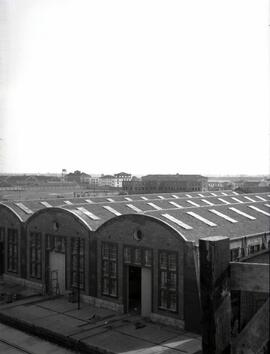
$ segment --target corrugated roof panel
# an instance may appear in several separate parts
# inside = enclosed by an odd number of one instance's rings
[[[93,220],[100,220],[100,218],[94,214],[90,212],[90,211],[83,207],[77,207],[78,210],[82,212],[87,216]]]
[[[149,202],[150,203],[146,203],[155,209],[158,210],[162,210],[162,208],[153,203]]]
[[[244,202],[239,199],[235,197],[231,197],[231,199],[232,199],[239,203],[243,203]]]
[[[209,211],[229,221],[232,223],[237,223],[238,221],[230,217],[229,216],[222,213],[214,209],[209,209]]]
[[[263,201],[268,201],[266,199],[260,196],[256,195],[257,198]]]
[[[143,213],[143,211],[134,205],[130,204],[126,204],[126,206],[135,211],[139,213]]]
[[[205,218],[196,213],[192,212],[188,212],[186,213],[197,219],[201,221],[209,226],[213,227],[217,226],[216,224]]]
[[[104,208],[114,214],[114,215],[118,216],[123,215],[121,213],[117,211],[113,208],[109,206],[103,206],[103,208]]]
[[[200,205],[192,201],[187,200],[187,202],[194,206],[199,207]]]
[[[182,208],[184,207],[175,202],[171,201],[169,201],[169,203],[178,208]]]
[[[256,218],[238,209],[233,207],[229,207],[229,209],[239,214],[240,215],[241,215],[251,220],[256,220]]]
[[[179,226],[187,230],[191,230],[192,228],[192,227],[184,223],[178,219],[169,214],[162,214],[163,217],[173,222]]]
[[[131,198],[127,197],[124,198],[128,201],[133,201]]]
[[[42,201],[39,203],[46,207],[52,207],[52,205],[46,201]]]
[[[203,199],[202,200],[202,201],[211,206],[212,206],[214,205],[215,204],[207,200]]]
[[[27,214],[32,214],[33,212],[32,210],[22,203],[20,202],[18,203],[13,203],[16,205],[23,211]]]
[[[270,213],[267,212],[261,209],[260,209],[257,207],[253,205],[250,205],[249,208],[251,208],[262,214],[267,215],[265,216],[270,216]]]
[[[232,204],[230,202],[223,199],[223,198],[219,198],[217,199],[226,204]]]
[[[245,196],[243,197],[252,202],[255,202],[255,200],[247,196]]]

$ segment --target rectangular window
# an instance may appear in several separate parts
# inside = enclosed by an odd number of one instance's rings
[[[117,290],[118,286],[117,277],[117,259],[118,261],[117,252],[117,246],[116,244],[104,242],[103,244],[102,242],[102,294],[107,296],[116,297],[117,297]],[[129,259],[129,255],[127,250],[126,258],[127,257],[126,259]]]
[[[66,241],[65,237],[62,236],[46,235],[46,249],[50,251],[58,252],[59,253],[65,253],[66,245]]]
[[[18,271],[18,233],[17,229],[8,229],[7,251],[7,255],[8,269],[9,272],[17,273]]]
[[[5,240],[4,241],[5,232],[5,228],[4,227],[0,227],[0,242],[4,242]]]
[[[231,257],[231,261],[239,260],[240,254],[240,248],[238,247],[239,248],[234,248],[230,250]]]
[[[41,233],[31,232],[30,235],[30,276],[33,278],[41,279],[41,262],[42,264],[41,255],[41,248],[42,250],[41,243]]]
[[[142,248],[131,246],[125,246],[124,249],[124,263],[127,264],[131,264],[139,266],[150,267],[152,266],[152,250],[150,249]]]
[[[73,287],[79,288],[83,290],[85,289],[85,240],[81,238],[72,238],[71,241],[71,283]]]
[[[159,308],[162,309],[174,312],[177,312],[177,253],[175,252],[160,251],[159,254]]]

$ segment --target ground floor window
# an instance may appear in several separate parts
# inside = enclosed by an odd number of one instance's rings
[[[65,237],[62,236],[46,235],[46,248],[48,251],[52,251],[61,253],[65,253],[66,247],[66,241]]]
[[[31,232],[30,235],[30,276],[33,278],[41,279],[41,274],[42,254],[41,237],[41,233],[33,232]]]
[[[7,263],[8,271],[10,272],[17,273],[18,271],[18,230],[16,229],[8,229],[7,248]]]
[[[77,288],[80,287],[80,289],[84,290],[85,288],[85,240],[81,238],[72,238],[71,241],[71,282],[72,286]]]
[[[117,268],[118,255],[117,254],[118,252],[117,245],[113,243],[102,242],[102,294],[107,296],[116,297],[118,293]]]
[[[5,228],[4,227],[0,227],[0,242],[4,242],[5,232]]]
[[[177,310],[177,253],[175,252],[160,251],[159,254],[159,308],[161,309],[168,310],[174,312],[178,311]]]
[[[230,250],[230,255],[231,261],[233,261],[238,260],[241,255],[241,250],[238,246],[237,248],[234,248]]]
[[[125,246],[124,249],[124,263],[127,264],[131,264],[139,266],[150,267],[152,266],[152,250],[150,249],[137,247],[131,246]]]

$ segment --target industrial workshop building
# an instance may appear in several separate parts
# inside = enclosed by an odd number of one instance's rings
[[[238,194],[232,191],[219,191],[214,193],[207,192],[152,194],[125,196],[101,197],[88,199],[76,198],[69,200],[41,200],[18,202],[5,202],[0,205],[0,249],[2,253],[1,271],[6,279],[13,280],[38,289],[45,294],[65,294],[71,296],[74,291],[80,291],[82,300],[97,306],[111,308],[122,313],[135,312],[159,322],[170,324],[192,330],[200,330],[200,312],[198,258],[198,240],[202,237],[222,235],[231,238],[231,260],[245,259],[251,255],[264,253],[269,248],[270,232],[269,234],[270,194]]]
[[[133,179],[129,181],[123,181],[122,185],[122,189],[129,194],[146,193],[164,193],[181,192],[204,191],[208,190],[208,178],[198,175],[183,175],[177,174],[175,175],[151,175],[143,176],[140,180],[136,179]]]

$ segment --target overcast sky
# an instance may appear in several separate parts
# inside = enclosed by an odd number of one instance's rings
[[[1,79],[0,166],[1,172],[61,172],[62,168],[72,171],[77,169],[90,173],[114,173],[123,171],[135,174],[160,173],[237,174],[263,174],[269,172],[269,69],[268,0],[222,0],[133,1],[47,0],[1,0],[1,54],[2,62]]]

